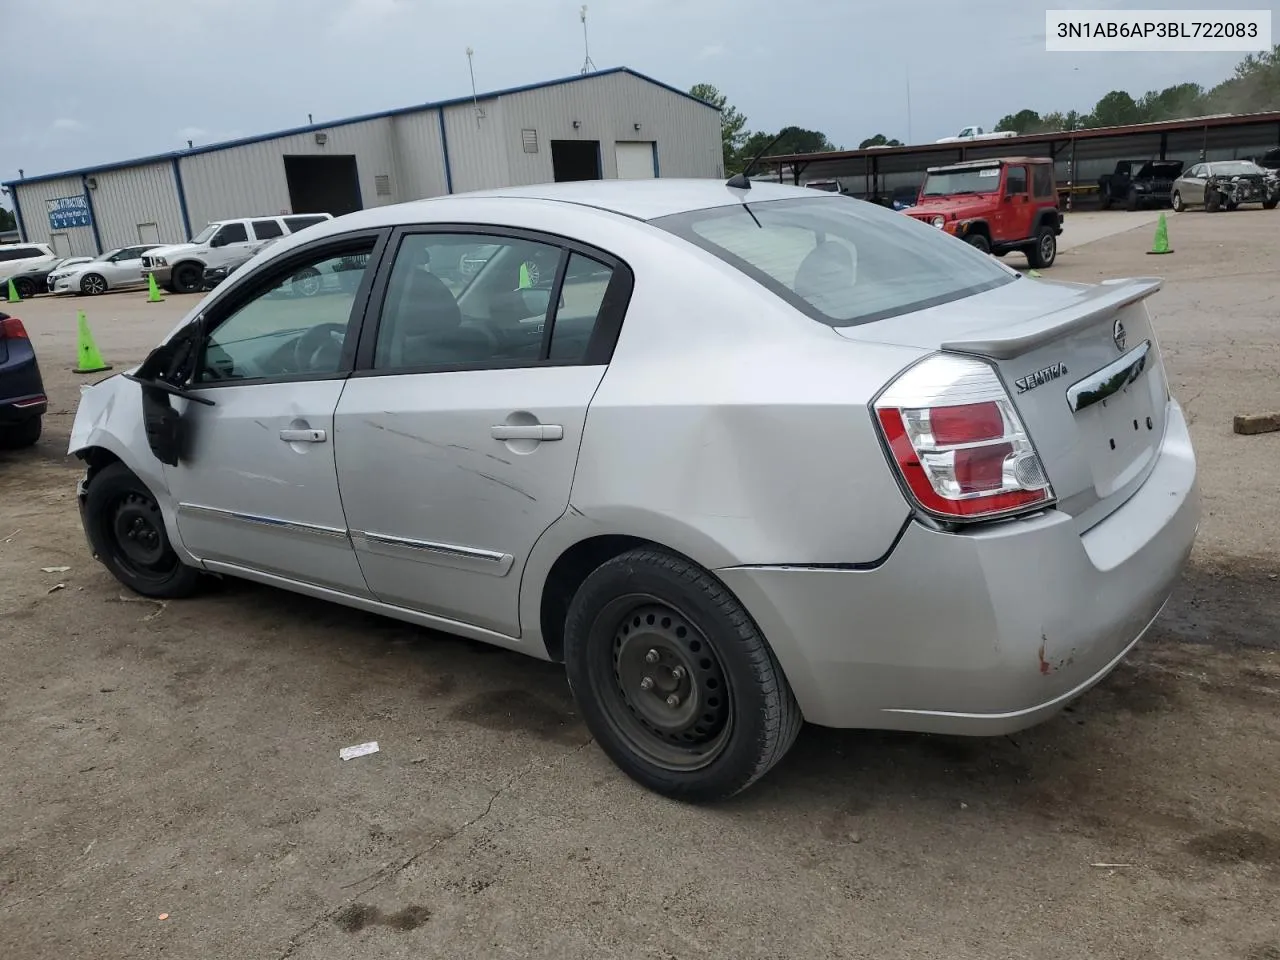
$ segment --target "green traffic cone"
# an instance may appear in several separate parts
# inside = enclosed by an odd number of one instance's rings
[[[7,294],[8,302],[13,303],[20,302],[21,299],[19,295],[13,280],[9,278],[7,286]]]
[[[1156,229],[1152,249],[1147,252],[1152,255],[1159,255],[1170,254],[1174,252],[1169,245],[1165,213],[1161,212],[1159,218]]]
[[[112,365],[105,363],[94,341],[84,312],[79,310],[77,319],[78,327],[78,341],[77,345],[78,359],[78,366],[72,371],[78,374],[84,374],[110,370]]]
[[[532,287],[532,284],[527,261],[520,264],[518,285],[519,289],[527,289]]]
[[[149,294],[146,302],[151,303],[163,302],[164,299],[161,294],[153,273],[148,272],[148,279]]]

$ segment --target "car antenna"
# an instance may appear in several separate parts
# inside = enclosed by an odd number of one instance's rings
[[[781,132],[753,157],[740,173],[735,174],[725,184],[730,187],[742,189],[751,189],[751,182],[748,178],[751,171],[759,160],[783,137],[785,131]]]

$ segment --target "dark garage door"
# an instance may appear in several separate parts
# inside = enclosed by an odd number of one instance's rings
[[[284,156],[284,163],[292,213],[328,213],[339,216],[362,209],[362,203],[355,155],[334,156]]]

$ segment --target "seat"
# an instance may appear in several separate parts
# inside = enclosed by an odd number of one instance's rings
[[[464,326],[462,314],[455,298],[443,281],[426,269],[414,266],[400,298],[393,328],[389,333],[389,349],[386,357],[379,357],[379,364],[395,368],[472,362],[488,360],[492,355],[492,346],[484,331]]]

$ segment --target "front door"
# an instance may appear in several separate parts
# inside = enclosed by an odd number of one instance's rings
[[[251,256],[257,243],[249,235],[246,222],[230,222],[223,225],[210,240],[208,253],[205,258],[207,268],[219,267],[237,264],[246,260]]]
[[[307,247],[216,302],[205,318],[208,333],[190,392],[213,402],[212,406],[179,399],[184,451],[177,466],[166,467],[167,484],[177,504],[177,526],[184,546],[201,559],[361,596],[369,594],[348,537],[335,469],[334,414],[354,357],[354,340],[368,284],[344,286],[306,298],[289,295],[289,279],[300,269],[328,270],[354,256],[368,258],[376,238],[367,234]]]
[[[625,269],[600,252],[563,249],[557,241],[495,235],[408,232],[403,236],[389,278],[377,334],[339,401],[336,421],[338,474],[352,540],[370,589],[380,600],[516,637],[520,635],[519,592],[524,563],[539,536],[567,509],[587,408],[604,372],[626,299],[617,292],[631,281]],[[491,251],[473,275],[453,280],[460,253],[476,246],[485,243]],[[526,279],[530,262],[544,264],[534,285]]]
[[[141,257],[143,248],[135,246],[119,250],[103,268],[104,272],[109,273],[108,277],[111,287],[115,288],[137,284],[143,282]]]

